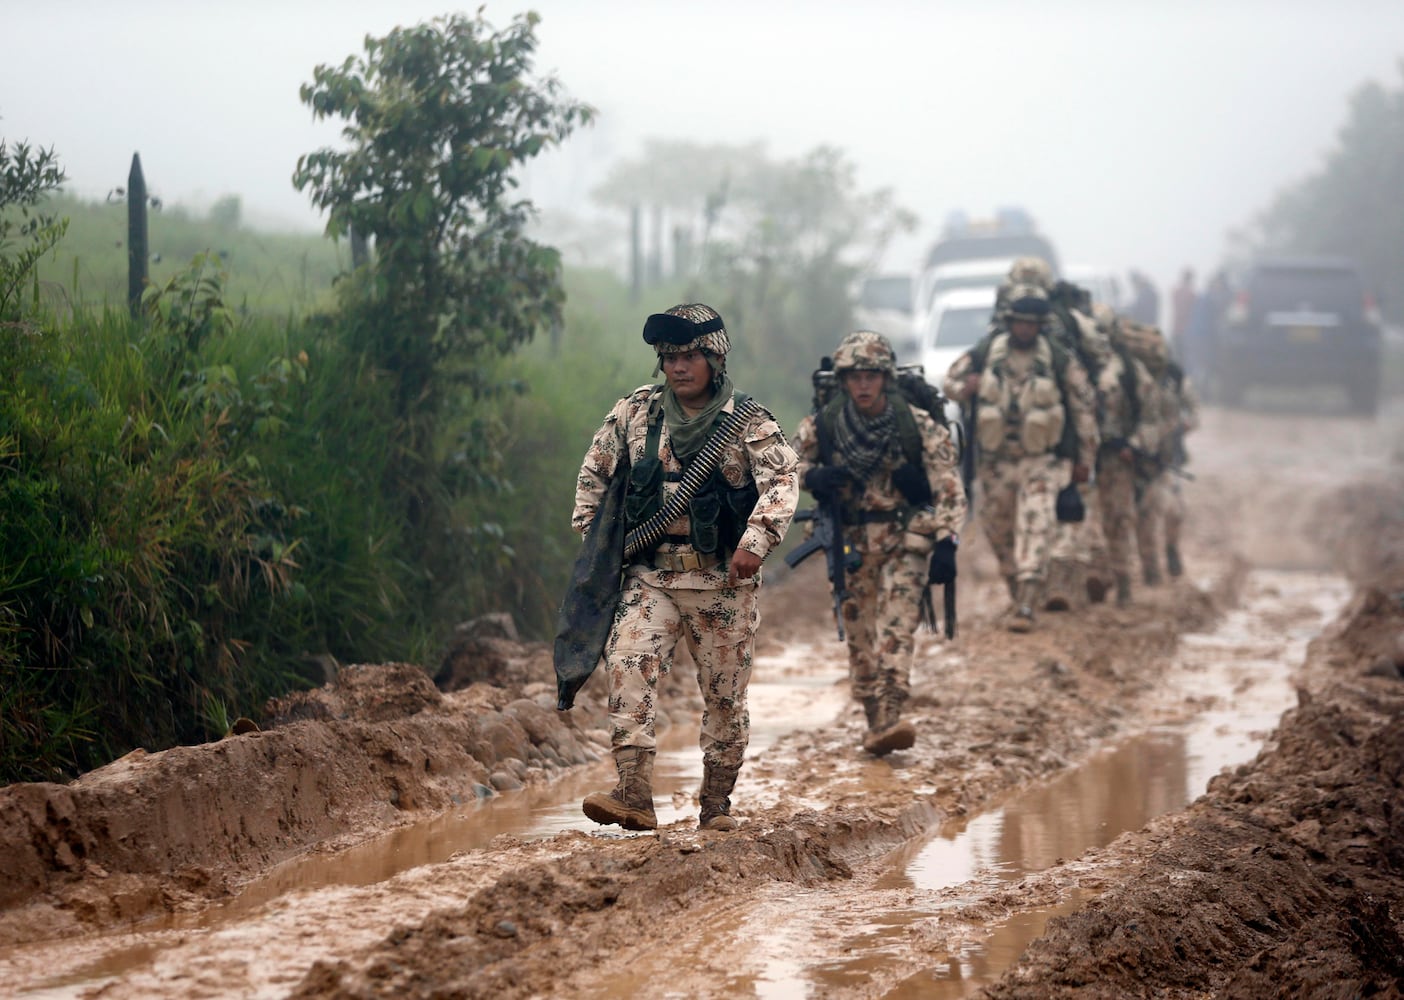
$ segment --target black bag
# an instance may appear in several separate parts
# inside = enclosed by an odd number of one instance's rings
[[[1085,517],[1085,507],[1077,484],[1071,482],[1061,490],[1056,497],[1055,508],[1057,520],[1062,523],[1075,523],[1082,522]]]
[[[629,462],[622,456],[575,561],[570,584],[558,614],[553,656],[558,685],[558,710],[565,711],[573,706],[575,696],[597,667],[609,638],[620,591],[627,524],[624,515],[624,498],[629,478]]]

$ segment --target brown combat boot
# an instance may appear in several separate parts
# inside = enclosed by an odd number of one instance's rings
[[[704,773],[700,796],[699,829],[721,832],[729,832],[737,829],[738,821],[730,815],[730,794],[734,787],[740,767],[728,767],[704,761]]]
[[[901,707],[906,699],[905,693],[893,690],[885,692],[880,698],[878,716],[875,725],[871,727],[862,744],[865,751],[876,756],[883,756],[893,751],[907,749],[914,745],[916,733],[914,725],[909,721],[900,719]]]
[[[1166,569],[1170,577],[1178,577],[1182,575],[1183,571],[1183,566],[1178,548],[1178,546],[1172,543],[1167,543],[1165,552],[1166,560]]]
[[[582,803],[583,813],[594,822],[604,825],[616,824],[627,830],[652,830],[658,827],[652,799],[651,780],[656,751],[632,747],[624,747],[613,750],[619,782],[610,793],[595,792],[587,796]]]
[[[1023,633],[1031,631],[1035,623],[1035,609],[1041,587],[1038,580],[1028,580],[1020,582],[1013,613],[1007,626],[1009,631]]]
[[[1131,604],[1131,587],[1129,574],[1121,573],[1116,575],[1116,605],[1120,608],[1125,608]]]
[[[1147,563],[1143,568],[1143,581],[1145,585],[1150,587],[1159,586],[1162,582],[1162,575],[1158,565]]]

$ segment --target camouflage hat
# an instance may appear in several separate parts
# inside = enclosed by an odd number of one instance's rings
[[[1047,292],[1039,286],[1026,284],[1016,284],[1010,290],[1008,298],[1008,310],[1007,315],[1009,319],[1028,320],[1041,323],[1047,318],[1050,308]]]
[[[1110,332],[1117,324],[1118,318],[1113,308],[1105,302],[1094,302],[1092,313],[1095,322],[1099,329],[1105,332]]]
[[[1054,281],[1050,265],[1042,258],[1031,256],[1016,258],[1011,267],[1007,278],[1011,285],[1032,285],[1048,291],[1052,288]]]
[[[836,375],[848,371],[867,370],[878,371],[891,375],[895,374],[896,368],[895,352],[890,343],[883,335],[870,331],[859,331],[848,334],[842,341],[833,355],[833,365]]]
[[[659,355],[677,354],[700,349],[722,358],[730,351],[730,341],[722,319],[714,309],[702,303],[679,304],[662,313],[649,315],[643,330],[643,340],[654,348]]]

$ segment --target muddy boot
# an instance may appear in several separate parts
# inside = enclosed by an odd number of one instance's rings
[[[1020,582],[1013,613],[1007,627],[1011,632],[1024,633],[1031,631],[1034,627],[1035,613],[1040,586],[1038,581],[1031,580]]]
[[[699,829],[721,832],[729,832],[737,829],[738,823],[730,814],[730,795],[738,776],[739,768],[730,768],[704,761],[704,773],[700,796]]]
[[[1177,545],[1167,542],[1165,555],[1166,557],[1166,570],[1171,577],[1178,577],[1182,575],[1183,571],[1183,567]]]
[[[1105,601],[1108,589],[1107,581],[1099,575],[1092,573],[1085,578],[1085,589],[1088,601],[1092,603],[1101,603]]]
[[[1131,587],[1129,574],[1117,574],[1116,581],[1116,603],[1117,607],[1122,608],[1128,607],[1131,603]]]
[[[893,691],[884,693],[881,699],[876,727],[872,728],[863,741],[863,749],[874,756],[883,756],[891,752],[910,748],[915,742],[915,728],[911,722],[900,718],[901,708],[906,699],[905,693]]]
[[[1162,581],[1161,571],[1157,565],[1149,564],[1143,567],[1143,581],[1146,586],[1151,587],[1160,585]]]
[[[630,747],[623,747],[613,750],[619,782],[610,793],[595,792],[587,796],[582,803],[583,813],[594,822],[604,825],[616,824],[627,830],[652,830],[658,827],[652,799],[651,780],[656,751]]]

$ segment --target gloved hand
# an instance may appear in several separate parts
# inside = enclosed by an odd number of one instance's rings
[[[932,553],[928,579],[929,584],[944,584],[952,582],[957,574],[957,544],[950,536],[937,542]]]
[[[847,470],[837,466],[818,465],[806,472],[803,481],[804,488],[820,499],[828,499],[835,495],[850,478]]]
[[[932,496],[928,479],[924,468],[907,462],[892,471],[892,483],[912,507],[919,507],[931,506]]]

